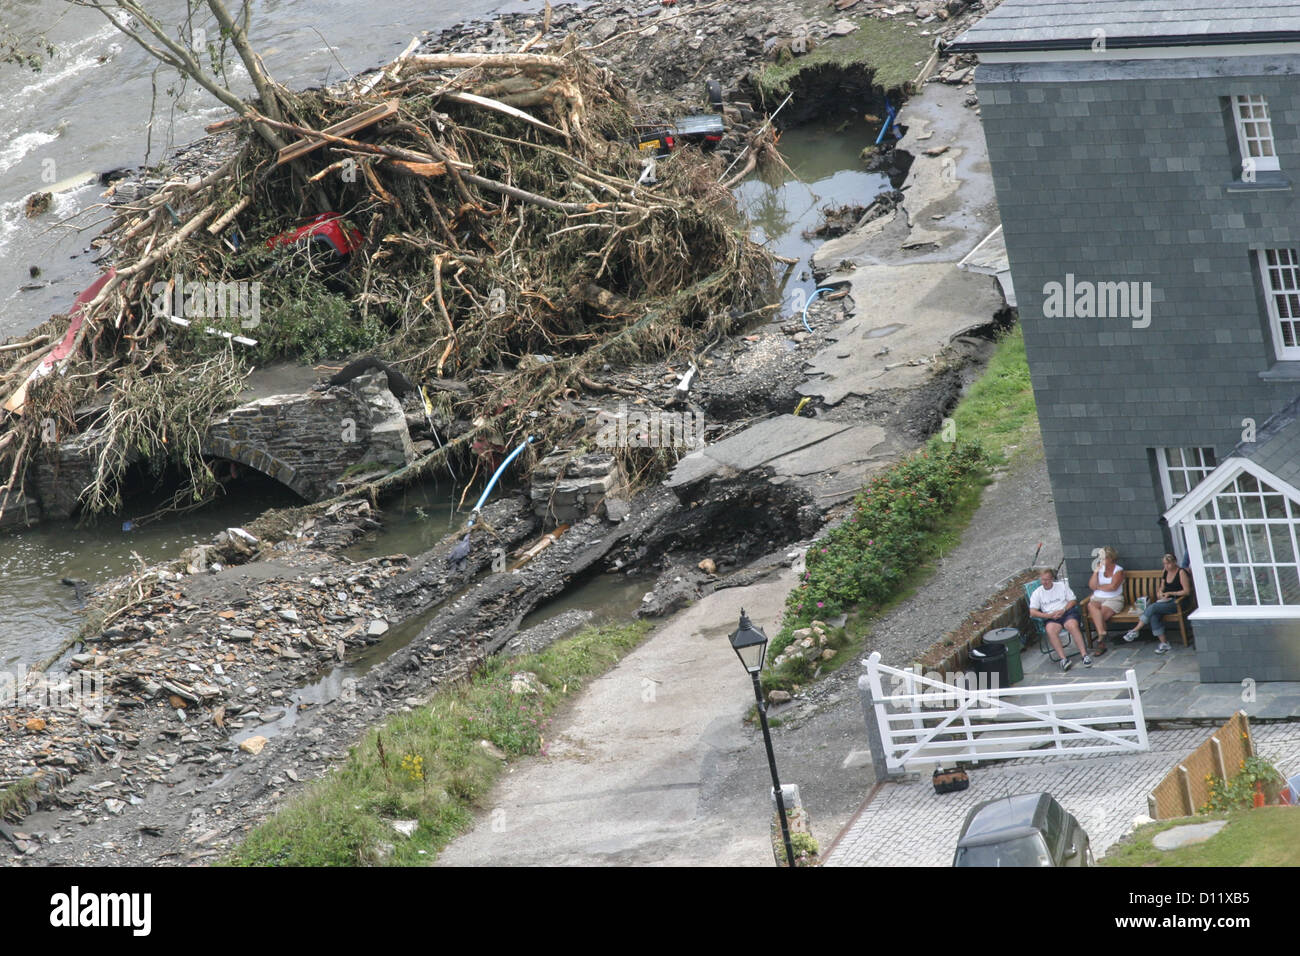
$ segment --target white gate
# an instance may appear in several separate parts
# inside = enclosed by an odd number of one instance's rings
[[[1135,672],[1130,668],[1120,680],[1009,687],[992,687],[939,681],[914,671],[881,665],[878,651],[867,659],[867,674],[887,766],[890,770],[911,770],[943,763],[1060,755],[1074,756],[1137,752],[1149,749],[1147,733]],[[888,689],[883,686],[882,678],[891,682]]]

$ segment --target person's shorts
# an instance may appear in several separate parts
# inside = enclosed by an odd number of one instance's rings
[[[1122,595],[1117,597],[1101,599],[1094,597],[1092,601],[1098,601],[1102,607],[1110,609],[1114,613],[1119,613],[1123,611],[1124,607],[1124,601]]]
[[[1048,621],[1045,623],[1057,623],[1063,626],[1069,621],[1073,620],[1077,623],[1082,623],[1078,606],[1076,605],[1068,610],[1061,619],[1053,621]]]

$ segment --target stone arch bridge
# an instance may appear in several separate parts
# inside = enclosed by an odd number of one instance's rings
[[[318,391],[268,396],[237,407],[210,425],[201,447],[206,456],[237,462],[279,481],[310,502],[336,494],[338,481],[357,466],[372,464],[393,470],[414,461],[415,455],[403,408],[388,388],[383,372],[358,377],[345,385]],[[47,449],[37,457],[27,485],[40,518],[66,518],[77,512],[80,497],[93,475],[98,445],[94,429]],[[33,508],[25,509],[30,522]]]

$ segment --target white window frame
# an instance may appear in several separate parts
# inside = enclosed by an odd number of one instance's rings
[[[1155,449],[1164,502],[1166,511],[1197,487],[1217,466],[1214,448],[1206,445],[1176,448],[1164,447]],[[1176,556],[1180,562],[1185,554],[1191,554],[1182,527],[1176,525],[1171,530]],[[1174,491],[1170,472],[1177,472],[1184,476],[1187,492],[1178,493]],[[1177,452],[1180,464],[1172,464],[1169,457],[1171,452]],[[1190,459],[1196,463],[1191,465],[1185,463]]]
[[[1185,533],[1192,559],[1191,571],[1196,588],[1198,608],[1189,616],[1194,620],[1200,618],[1257,618],[1300,618],[1300,604],[1214,604],[1206,570],[1206,564],[1197,527],[1206,524],[1215,524],[1222,540],[1224,523],[1247,524],[1245,520],[1230,519],[1207,522],[1196,520],[1196,514],[1219,495],[1241,475],[1248,473],[1288,500],[1292,549],[1297,561],[1300,562],[1300,490],[1263,469],[1250,459],[1235,458],[1226,460],[1202,485],[1212,481],[1212,490],[1187,495],[1174,510],[1181,514],[1166,516],[1174,519]],[[1278,566],[1270,543],[1270,555],[1273,560],[1264,566]],[[1230,585],[1229,598],[1235,602],[1235,593]],[[1257,565],[1245,564],[1252,568]]]
[[[1233,113],[1243,167],[1248,160],[1253,162],[1254,171],[1276,171],[1280,169],[1271,123],[1271,116],[1266,98],[1259,94],[1238,94],[1233,97]]]
[[[1280,360],[1300,360],[1300,250],[1292,248],[1268,248],[1258,250],[1258,260],[1276,358]],[[1283,322],[1289,326],[1291,345],[1287,345]],[[1283,302],[1287,314],[1283,315]],[[1271,256],[1275,263],[1268,262]]]

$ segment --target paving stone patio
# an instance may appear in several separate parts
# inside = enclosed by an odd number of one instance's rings
[[[1260,682],[1248,686],[1232,683],[1200,683],[1195,644],[1184,647],[1176,635],[1172,635],[1172,650],[1163,655],[1155,654],[1156,643],[1144,633],[1143,637],[1128,645],[1115,633],[1108,639],[1108,653],[1094,659],[1094,667],[1088,668],[1082,664],[1076,647],[1068,648],[1073,663],[1069,671],[1062,673],[1058,664],[1050,660],[1051,655],[1040,653],[1037,635],[1032,635],[1021,656],[1024,680],[1019,686],[1087,681],[1122,680],[1127,669],[1135,670],[1147,721],[1164,721],[1184,719],[1226,719],[1238,710],[1243,710],[1253,718],[1264,720],[1300,719],[1300,682]]]
[[[823,866],[950,866],[957,837],[966,813],[980,802],[1017,793],[1047,791],[1076,817],[1089,835],[1094,854],[1098,858],[1133,828],[1134,820],[1147,812],[1147,794],[1180,760],[1203,742],[1212,731],[1207,727],[1152,732],[1149,751],[1126,756],[1029,758],[985,764],[970,770],[971,786],[965,791],[937,796],[927,778],[883,783],[875,789],[824,857]],[[1300,771],[1300,722],[1252,726],[1257,750],[1288,774]]]

